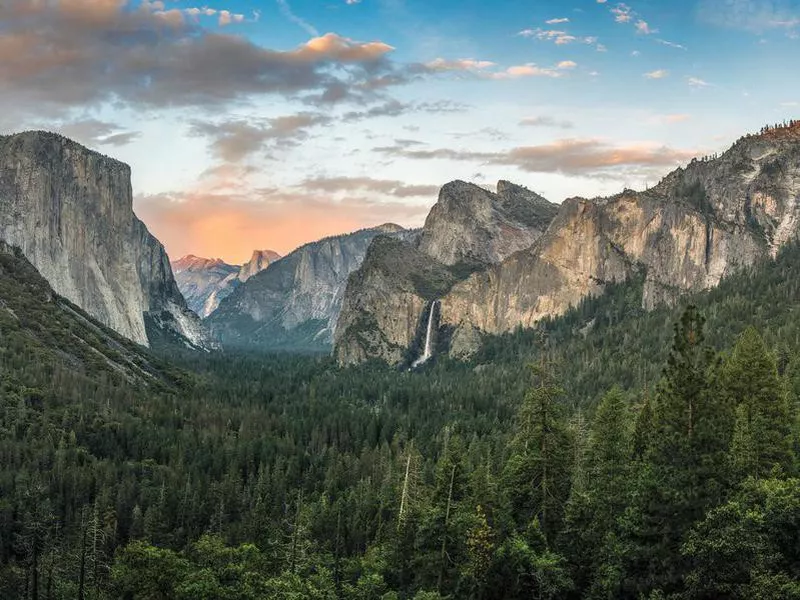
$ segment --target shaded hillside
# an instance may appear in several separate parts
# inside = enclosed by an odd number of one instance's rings
[[[124,388],[132,392],[138,389],[166,390],[174,386],[181,377],[178,372],[137,345],[97,322],[69,301],[57,295],[19,250],[0,242],[0,368],[7,393],[11,387],[38,389],[44,393],[50,392],[69,395],[70,386],[87,386],[96,393],[98,389]]]

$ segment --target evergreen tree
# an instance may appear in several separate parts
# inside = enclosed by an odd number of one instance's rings
[[[635,510],[630,522],[634,530],[630,532],[639,549],[628,569],[628,585],[641,592],[656,590],[671,593],[680,590],[687,566],[679,551],[684,536],[693,523],[701,519],[706,511],[719,503],[727,492],[725,470],[732,420],[730,408],[714,387],[714,354],[705,343],[703,328],[704,320],[695,307],[689,306],[676,325],[673,345],[657,393],[653,430],[642,466]]]
[[[604,550],[605,545],[614,545],[618,533],[616,522],[630,502],[629,490],[630,484],[632,433],[627,403],[621,391],[615,388],[606,394],[598,408],[592,423],[583,467],[585,482],[582,488],[574,485],[566,511],[565,525],[560,544],[570,559],[575,582],[579,589],[587,589],[598,573],[607,570],[602,567],[611,554]]]
[[[759,478],[768,477],[776,468],[788,475],[792,467],[790,412],[787,397],[778,374],[775,360],[755,328],[749,326],[738,339],[731,354],[724,363],[720,379],[723,392],[728,403],[736,406],[736,422],[730,458],[733,475],[738,482],[748,476]]]
[[[504,470],[504,491],[510,499],[517,524],[525,527],[535,519],[539,522],[546,537],[554,538],[560,526],[570,486],[571,444],[564,416],[563,399],[564,391],[555,381],[551,373],[541,367],[532,367],[535,383],[527,393],[517,415],[516,430],[511,456]]]

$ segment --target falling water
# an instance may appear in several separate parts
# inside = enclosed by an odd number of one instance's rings
[[[433,338],[435,315],[435,308],[438,300],[434,300],[431,304],[428,317],[427,330],[423,356],[420,357],[413,363],[412,368],[422,365],[430,359],[433,353]]]

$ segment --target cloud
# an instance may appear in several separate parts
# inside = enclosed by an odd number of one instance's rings
[[[512,166],[527,172],[558,173],[593,176],[627,167],[656,167],[675,166],[694,157],[696,152],[676,150],[668,147],[641,143],[624,146],[613,146],[602,140],[590,139],[566,139],[543,145],[519,147],[502,152],[485,152],[470,150],[444,149],[421,149],[395,146],[379,148],[373,150],[392,156],[421,160],[432,160],[437,159],[474,162],[485,164]]]
[[[469,108],[468,106],[460,103],[449,101],[443,101],[428,103],[405,103],[393,99],[367,109],[358,111],[350,111],[345,113],[341,116],[341,120],[345,122],[355,122],[369,118],[390,117],[396,117],[411,113],[452,113],[463,112]]]
[[[484,61],[472,59],[467,59],[447,60],[442,58],[438,58],[425,64],[430,71],[463,71],[482,70],[495,66],[495,63],[488,61]]]
[[[656,115],[650,118],[650,121],[657,124],[674,124],[684,122],[690,120],[691,116],[687,114],[668,114],[664,115]]]
[[[591,45],[597,43],[598,38],[593,36],[575,36],[563,30],[547,30],[540,28],[535,29],[527,29],[520,31],[517,35],[522,37],[533,38],[543,41],[551,41],[557,45],[566,45],[574,42]]]
[[[374,192],[399,198],[435,196],[439,190],[439,185],[413,185],[395,180],[374,179],[369,177],[319,177],[304,181],[298,187],[308,190],[330,192],[328,193],[361,191]]]
[[[216,123],[194,120],[190,122],[190,135],[206,137],[210,139],[212,152],[223,161],[234,163],[262,150],[271,141],[283,146],[294,145],[308,136],[308,129],[329,123],[332,119],[326,116],[310,113],[292,115],[259,121],[230,120]]]
[[[419,67],[422,72],[433,73],[442,72],[463,73],[479,78],[496,80],[543,76],[557,78],[563,76],[563,71],[574,68],[578,65],[572,61],[562,61],[552,67],[542,67],[532,63],[511,66],[501,70],[494,70],[497,66],[494,62],[470,59],[447,60],[440,57]]]
[[[698,17],[703,21],[716,26],[760,33],[773,29],[792,29],[800,25],[800,4],[795,0],[700,0],[697,6]]]
[[[691,87],[700,88],[709,87],[711,84],[707,82],[702,79],[694,77],[687,78],[687,82]]]
[[[567,23],[571,20],[568,18],[556,18],[545,21],[545,23],[550,25]]]
[[[628,24],[633,24],[638,34],[646,35],[650,35],[658,32],[658,29],[652,28],[648,22],[646,21],[628,5],[624,3],[619,3],[609,8],[617,23]]]
[[[644,74],[643,76],[648,79],[654,80],[661,79],[668,77],[669,71],[663,69],[659,69]]]
[[[619,23],[627,23],[633,20],[633,14],[632,9],[628,6],[622,3],[621,3],[616,6],[611,8],[611,12],[615,17],[615,21]]]
[[[151,230],[165,245],[171,256],[181,256],[190,253],[207,256],[218,256],[234,264],[244,262],[255,248],[269,247],[285,255],[310,239],[318,239],[388,222],[415,226],[421,224],[428,210],[428,205],[411,203],[405,198],[401,200],[384,200],[364,196],[365,189],[355,189],[350,193],[343,189],[334,200],[329,191],[298,188],[292,190],[254,187],[247,182],[251,170],[226,166],[215,170],[193,190],[138,196],[133,200],[137,214],[148,223]],[[414,186],[401,184],[395,191],[428,191],[424,189],[414,190]],[[369,185],[368,178],[364,178],[363,185]]]
[[[566,120],[558,120],[552,117],[544,116],[535,117],[523,118],[519,123],[520,126],[529,127],[548,127],[564,129],[570,129],[574,127],[574,123]]]
[[[651,28],[649,24],[645,21],[640,19],[636,23],[636,29],[639,34],[649,35],[657,32],[657,30]]]
[[[526,77],[541,77],[558,78],[562,77],[564,72],[576,68],[578,64],[572,61],[562,61],[554,67],[542,67],[532,63],[509,67],[505,71],[497,72],[486,75],[488,78],[501,80],[506,79],[514,79]]]
[[[276,0],[276,1],[281,12],[287,19],[296,24],[313,37],[317,37],[320,35],[316,28],[301,18],[295,15],[286,0]]]
[[[386,58],[392,47],[379,41],[360,42],[331,33],[316,37],[292,50],[273,50],[256,44],[242,37],[203,29],[191,15],[175,9],[164,11],[162,2],[144,2],[134,5],[124,0],[63,0],[59,2],[32,2],[28,0],[5,0],[0,25],[0,81],[4,81],[0,104],[7,111],[24,114],[29,108],[34,117],[60,116],[74,108],[116,103],[143,108],[188,107],[212,108],[266,94],[293,95],[304,92],[323,94],[338,86],[368,89],[373,80],[381,79],[394,69]]]
[[[125,131],[115,124],[95,119],[85,119],[77,121],[36,125],[35,128],[53,131],[77,141],[89,147],[106,146],[121,147],[130,143],[139,137],[139,132]]]
[[[683,45],[659,38],[656,38],[655,41],[660,44],[669,47],[682,50],[687,50],[687,48]]]

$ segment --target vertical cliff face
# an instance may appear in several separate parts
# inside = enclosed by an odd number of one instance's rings
[[[532,244],[454,284],[440,299],[440,325],[452,332],[452,354],[465,355],[478,343],[480,333],[504,333],[519,326],[528,327],[544,317],[562,313],[588,295],[602,293],[607,283],[621,281],[638,271],[646,274],[642,305],[647,308],[675,300],[682,293],[714,287],[726,274],[775,255],[782,245],[798,237],[800,222],[800,126],[795,125],[740,139],[730,150],[718,157],[697,160],[665,177],[656,187],[641,193],[629,190],[609,198],[590,200],[576,198],[565,201],[543,235],[537,236]],[[352,285],[345,306],[363,306],[360,296],[376,298],[369,311],[380,327],[382,311],[374,292]],[[454,243],[456,237],[470,237],[462,232],[467,225],[456,220],[449,234],[447,220],[435,215],[437,237]],[[390,327],[367,333],[369,337],[383,339],[385,347],[404,345],[404,337]],[[420,245],[420,250],[429,251],[452,264],[452,255],[445,253],[446,244]],[[396,362],[398,354],[365,349],[360,354]],[[336,351],[342,363],[357,362],[363,358],[351,347],[346,353]],[[386,302],[392,311],[403,310],[396,303]],[[341,347],[353,346],[352,340],[340,339]]]
[[[460,180],[443,186],[437,203],[432,209],[415,245],[377,238],[373,244],[361,268],[349,280],[335,338],[335,354],[342,364],[352,364],[375,356],[394,364],[419,354],[420,334],[426,309],[434,301],[445,296],[454,285],[474,272],[481,273],[522,249],[530,247],[541,237],[558,211],[558,207],[533,192],[505,181],[499,182],[496,194]],[[475,337],[462,334],[457,339],[462,341]]]
[[[349,275],[361,265],[370,242],[377,236],[383,234],[404,238],[415,235],[395,225],[385,225],[380,227],[329,238],[303,246],[285,257],[271,264],[269,268],[250,278],[225,299],[207,321],[211,326],[214,334],[225,346],[255,349],[325,350],[330,348],[334,329],[341,307],[345,286]]]
[[[496,194],[475,185],[461,181],[454,181],[442,187],[438,200],[430,212],[419,239],[419,249],[425,254],[448,266],[463,265],[469,267],[481,267],[499,262],[515,252],[530,247],[545,230],[559,208],[540,196],[522,187],[503,181],[498,184]]]
[[[198,346],[205,342],[198,320],[188,309],[179,291],[165,250],[133,213],[129,167],[55,134],[40,132],[28,132],[0,138],[0,239],[19,248],[59,295],[69,299],[99,321],[132,340],[147,346],[146,318],[161,327],[171,328]]]

